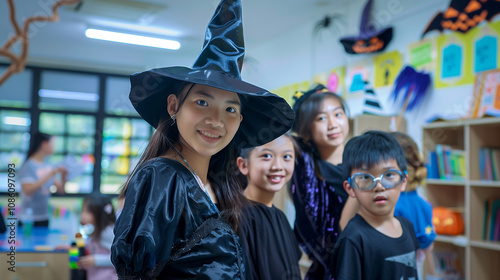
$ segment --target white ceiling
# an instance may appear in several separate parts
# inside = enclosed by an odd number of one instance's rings
[[[78,12],[73,8],[60,7],[60,21],[53,23],[34,23],[30,29],[29,63],[59,66],[64,65],[75,68],[102,68],[127,73],[131,70],[142,69],[152,66],[182,65],[190,67],[202,46],[205,29],[219,1],[215,0],[82,0],[83,4]],[[335,13],[335,8],[353,1],[358,2],[362,0],[243,0],[243,15],[245,38],[247,48],[265,42],[315,19],[319,20],[327,14]],[[125,31],[181,41],[181,49],[177,51],[165,50],[100,41],[86,38],[84,32],[87,27],[99,27],[110,30]],[[16,17],[21,25],[24,19],[32,15],[47,15],[55,0],[14,0],[16,8]],[[8,10],[7,1],[0,0],[0,44],[14,31],[8,19]],[[145,12],[140,15],[134,15],[137,11],[149,6],[145,4],[154,4],[152,14]],[[126,4],[136,5],[139,1],[137,8],[130,10]],[[4,57],[0,57],[0,61],[9,62]],[[18,44],[13,52],[19,52]],[[88,14],[95,7],[99,7]]]

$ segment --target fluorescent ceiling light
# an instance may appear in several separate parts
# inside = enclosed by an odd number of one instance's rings
[[[168,49],[174,50],[178,50],[180,48],[180,44],[178,41],[156,38],[144,36],[134,35],[123,33],[102,30],[90,28],[88,28],[84,34],[89,38],[131,44],[146,46]]]
[[[21,117],[5,116],[3,119],[3,123],[7,125],[27,126],[28,126],[31,124],[31,120],[27,118]]]
[[[42,97],[49,98],[66,99],[75,100],[86,101],[90,101],[94,102],[99,100],[99,95],[95,93],[77,92],[66,91],[52,90],[43,89],[39,90],[39,96]]]

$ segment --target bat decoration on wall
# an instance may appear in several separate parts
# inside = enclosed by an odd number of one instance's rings
[[[447,30],[458,31],[464,33],[475,27],[484,20],[489,21],[500,12],[500,0],[452,0],[446,11],[438,13],[428,25],[421,37],[423,38],[425,34],[436,29],[441,32],[447,29]]]
[[[388,27],[380,30],[375,30],[374,21],[371,21],[369,15],[371,11],[372,0],[368,0],[368,1],[364,8],[361,20],[360,27],[360,34],[357,36],[352,36],[341,38],[340,41],[344,47],[346,52],[352,54],[357,54],[379,52],[385,49],[387,45],[388,45],[392,38],[392,27]]]

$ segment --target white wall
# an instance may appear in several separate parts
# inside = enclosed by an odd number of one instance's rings
[[[362,0],[353,0],[346,5],[338,7],[336,11],[325,11],[316,18],[311,18],[308,24],[274,39],[269,43],[258,45],[247,42],[247,54],[258,61],[242,71],[243,79],[269,89],[274,89],[287,85],[312,79],[314,73],[319,73],[328,71],[335,67],[349,64],[371,57],[375,54],[355,55],[349,55],[345,53],[338,39],[347,35],[355,35],[359,33],[359,24],[361,13],[366,1]],[[435,14],[446,9],[449,4],[450,0],[375,0],[372,13],[380,27],[390,25],[394,28],[393,38],[385,52],[397,50],[404,55],[405,62],[409,59],[406,55],[408,44],[418,41],[425,27]],[[419,110],[406,114],[408,133],[421,147],[422,136],[421,127],[429,117],[437,113],[443,114],[448,117],[454,115],[459,116],[465,114],[469,107],[469,100],[472,93],[472,85],[468,85],[431,91]],[[312,33],[314,23],[324,15],[338,13],[344,17],[346,25],[338,25],[341,31],[322,32],[321,40],[316,41],[314,61],[312,57],[313,44]],[[387,99],[391,92],[391,87],[375,89],[387,114],[397,114],[398,110]],[[362,113],[363,97],[347,99],[352,116]],[[426,37],[437,36],[437,32],[428,33]]]

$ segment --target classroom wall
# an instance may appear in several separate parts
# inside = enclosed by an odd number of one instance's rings
[[[266,88],[276,89],[286,85],[304,81],[311,80],[314,74],[328,71],[339,66],[351,64],[364,59],[371,58],[378,54],[350,55],[345,53],[339,38],[348,35],[355,35],[359,33],[359,24],[361,13],[366,1],[350,1],[347,5],[339,6],[333,11],[328,10],[314,18],[310,18],[309,23],[300,27],[293,31],[282,35],[267,43],[259,45],[251,42],[247,43],[247,55],[255,59],[244,68],[242,74],[242,78]],[[418,41],[424,29],[435,14],[446,9],[451,1],[448,0],[374,0],[372,12],[381,28],[389,25],[393,27],[393,39],[383,52],[399,51],[404,57],[404,62],[408,62],[407,49],[409,44]],[[418,110],[406,114],[408,134],[414,138],[421,148],[422,139],[421,126],[425,124],[425,120],[437,113],[447,116],[461,116],[467,112],[473,88],[472,84],[431,91]],[[312,32],[315,22],[326,14],[340,13],[344,18],[345,24],[337,24],[338,30],[325,31],[320,34],[320,38],[312,40]],[[386,114],[396,114],[400,112],[387,100],[393,87],[375,88]],[[346,99],[352,117],[362,112],[363,96]],[[426,38],[440,35],[436,31],[426,34]]]

